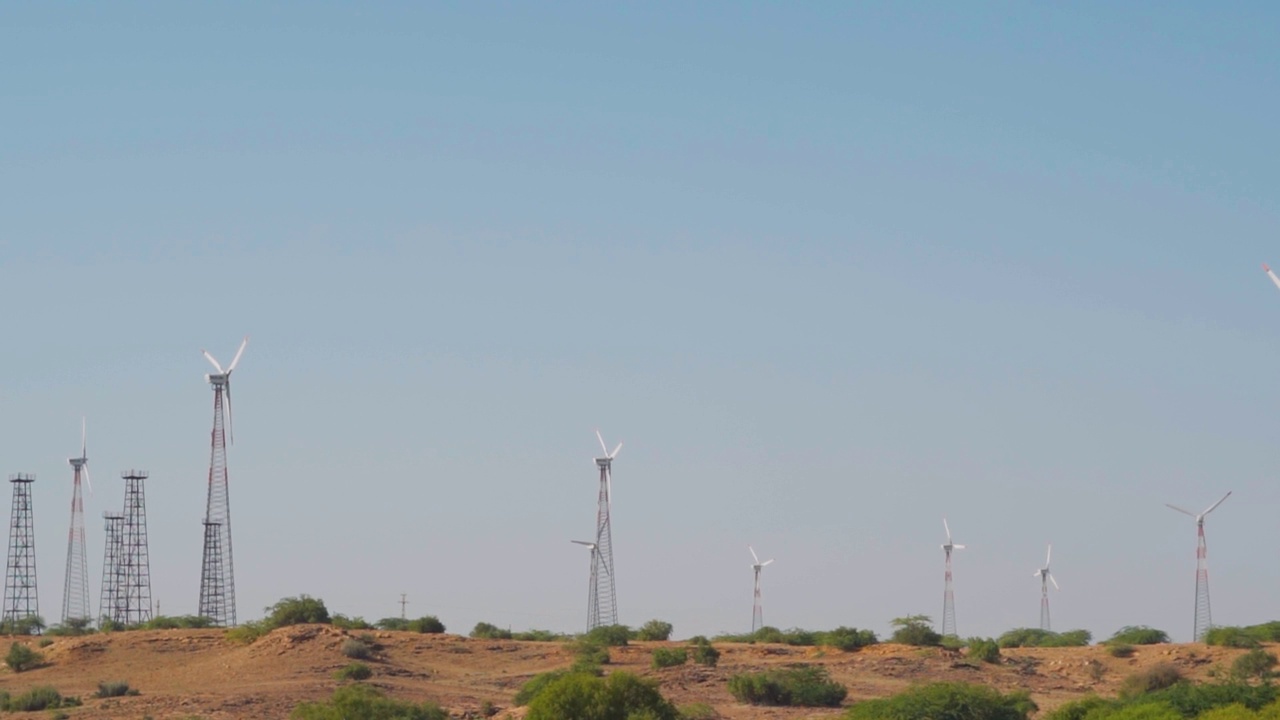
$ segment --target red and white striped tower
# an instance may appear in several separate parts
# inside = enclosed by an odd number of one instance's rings
[[[955,617],[954,598],[952,578],[952,551],[956,549],[964,549],[966,546],[953,543],[947,520],[944,518],[944,526],[947,536],[947,543],[941,546],[945,554],[944,593],[944,608],[942,616],[942,636],[953,636],[957,634]]]

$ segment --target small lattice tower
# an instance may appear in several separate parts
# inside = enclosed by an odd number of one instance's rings
[[[1198,642],[1203,641],[1212,625],[1207,558],[1207,547],[1204,529],[1203,516],[1197,521],[1197,557],[1195,611],[1194,616],[1194,639]]]
[[[87,455],[82,436],[82,452],[80,457],[68,459],[73,471],[73,493],[71,503],[71,518],[69,528],[61,622],[65,625],[75,620],[86,621],[92,618],[89,593],[88,561],[82,490],[82,480],[87,477]]]
[[[595,459],[599,472],[598,510],[593,554],[591,603],[593,617],[589,619],[590,628],[615,625],[618,621],[615,578],[611,534],[611,464],[621,447],[621,442],[611,454],[597,430],[604,456]]]
[[[126,483],[124,515],[117,575],[120,583],[117,588],[118,604],[122,617],[119,621],[129,626],[150,621],[152,617],[152,604],[144,481],[149,477],[146,472],[130,470],[121,474]]]
[[[11,633],[19,622],[39,616],[31,486],[36,477],[26,474],[17,474],[9,477],[13,488],[9,544],[3,610],[0,622]]]
[[[201,616],[216,620],[225,617],[227,610],[223,603],[225,596],[222,586],[224,575],[222,547],[222,537],[219,523],[204,520],[204,541],[201,580],[202,593]]]
[[[944,607],[942,617],[942,633],[944,637],[956,635],[956,627],[952,570],[952,548],[949,544],[944,547],[945,552],[944,591]]]
[[[216,547],[220,557],[215,565],[221,568],[221,574],[214,583],[205,573],[205,569],[214,565],[208,557],[202,558],[202,574],[198,614],[210,620],[216,626],[233,626],[237,624],[232,537],[230,515],[227,452],[228,438],[233,442],[230,377],[241,357],[247,343],[247,336],[226,370],[207,351],[203,354],[218,372],[204,376],[214,392],[213,422],[211,434],[211,449],[205,521],[217,529],[220,539]],[[211,546],[205,542],[205,553],[210,552]]]
[[[120,560],[124,515],[119,513],[104,512],[105,535],[103,571],[100,595],[99,614],[100,622],[108,620],[117,623],[123,623],[123,603],[119,592],[121,567]]]
[[[1051,631],[1050,606],[1048,588],[1048,574],[1041,575],[1042,589],[1042,594],[1040,612],[1040,629],[1046,631]]]

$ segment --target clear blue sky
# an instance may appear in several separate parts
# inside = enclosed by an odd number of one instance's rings
[[[1038,623],[1037,565],[1055,543],[1054,625],[1108,635],[1123,624],[1149,623],[1187,640],[1192,624],[1195,524],[1162,503],[1201,507],[1234,490],[1208,524],[1215,621],[1246,624],[1275,618],[1280,409],[1280,296],[1258,265],[1280,261],[1277,10],[1267,3],[705,4],[7,4],[0,7],[0,266],[6,305],[0,448],[5,472],[34,472],[42,611],[55,619],[61,598],[71,468],[83,412],[96,491],[88,504],[95,608],[102,550],[101,511],[121,506],[121,469],[148,468],[153,587],[166,615],[196,611],[211,402],[201,347],[227,360],[244,333],[253,338],[234,380],[237,440],[229,459],[240,617],[289,594],[312,593],[337,611],[374,618],[398,614],[399,592],[461,633],[476,622],[577,631],[585,620],[587,554],[567,541],[594,531],[596,427],[625,446],[615,466],[614,534],[622,621],[670,620],[680,636],[748,628],[751,599],[750,543],[777,562],[765,571],[765,621],[776,626],[887,628],[893,616],[941,613],[943,515],[957,534],[956,594],[960,634],[990,634]]]

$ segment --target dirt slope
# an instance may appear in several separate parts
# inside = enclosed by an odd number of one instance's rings
[[[230,643],[219,630],[177,630],[117,633],[76,638],[52,638],[52,644],[40,650],[48,661],[46,666],[20,674],[0,669],[0,688],[16,694],[39,684],[85,699],[85,706],[67,711],[72,718],[87,720],[140,718],[175,719],[286,718],[297,702],[327,698],[336,686],[333,673],[351,661],[341,653],[342,644],[353,634],[327,626],[296,626],[278,630],[250,645]],[[1205,679],[1213,666],[1226,668],[1240,651],[1194,645],[1160,645],[1140,648],[1132,659],[1111,658],[1101,647],[1006,650],[1001,665],[970,665],[958,653],[885,644],[851,653],[776,645],[719,645],[722,655],[718,668],[687,666],[654,671],[648,666],[653,647],[680,643],[638,643],[611,650],[610,670],[623,669],[660,680],[664,694],[678,704],[706,702],[727,719],[768,718],[836,718],[841,710],[758,708],[737,704],[725,689],[728,678],[735,673],[801,662],[821,664],[850,690],[848,702],[888,695],[919,681],[956,680],[985,683],[1003,690],[1026,688],[1044,710],[1091,692],[1111,695],[1127,675],[1160,662],[1171,662],[1191,678]],[[458,718],[477,717],[485,700],[503,709],[498,717],[521,717],[521,711],[510,707],[513,694],[531,675],[569,665],[572,657],[560,644],[478,640],[454,636],[373,631],[382,646],[371,683],[402,699],[436,701]],[[136,697],[92,699],[98,681],[125,681],[142,693]],[[36,639],[19,640],[35,647]]]

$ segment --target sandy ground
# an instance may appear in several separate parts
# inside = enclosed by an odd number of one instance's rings
[[[220,630],[169,630],[58,638],[42,649],[47,665],[21,674],[0,670],[0,688],[14,694],[42,684],[82,698],[85,706],[66,710],[73,719],[178,719],[285,718],[300,701],[326,699],[339,684],[333,673],[350,662],[340,651],[345,640],[361,633],[311,625],[282,628],[249,645],[231,643]],[[612,650],[609,671],[626,670],[660,681],[664,694],[677,704],[708,703],[725,719],[770,718],[838,718],[842,710],[759,708],[737,703],[726,690],[727,679],[736,673],[802,662],[820,664],[850,689],[846,705],[868,698],[883,697],[916,683],[938,680],[980,682],[1003,690],[1026,689],[1044,710],[1090,693],[1113,694],[1125,676],[1160,662],[1171,662],[1190,678],[1206,679],[1213,668],[1225,669],[1241,651],[1197,645],[1161,645],[1140,647],[1131,659],[1112,658],[1102,647],[1006,650],[1000,665],[968,663],[959,652],[884,644],[854,652],[775,645],[717,645],[722,654],[717,668],[689,665],[655,671],[649,668],[653,648],[682,643],[638,643]],[[519,718],[523,713],[510,702],[522,683],[537,673],[569,665],[573,657],[561,644],[481,640],[455,636],[372,631],[382,649],[370,664],[375,674],[368,682],[403,700],[435,700],[457,718],[479,718],[482,703],[489,702],[501,709],[497,718]],[[104,699],[92,698],[99,681],[124,681],[141,692],[138,696]],[[37,637],[17,640],[36,648]]]

